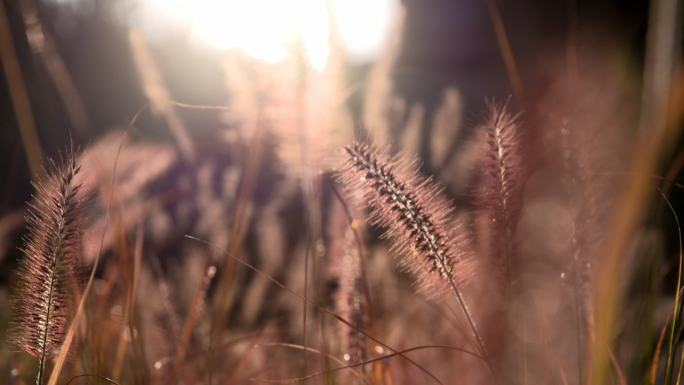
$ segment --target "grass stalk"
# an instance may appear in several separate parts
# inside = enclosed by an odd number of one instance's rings
[[[46,361],[54,355],[57,349],[69,350],[64,345],[73,292],[76,281],[76,271],[78,255],[76,244],[80,238],[80,225],[83,218],[83,204],[80,192],[81,184],[75,180],[81,168],[77,160],[77,151],[72,144],[63,157],[61,153],[59,163],[50,160],[46,180],[33,183],[38,192],[26,218],[29,225],[29,234],[24,238],[23,257],[20,263],[19,271],[20,281],[18,289],[19,296],[14,303],[14,311],[17,317],[10,332],[10,341],[39,359],[39,366],[36,383],[42,385],[45,374]]]
[[[419,175],[415,169],[416,162],[407,163],[399,157],[389,160],[383,152],[377,150],[374,146],[355,142],[345,148],[349,156],[346,167],[342,170],[341,179],[353,193],[356,188],[363,192],[371,211],[371,223],[387,229],[385,235],[393,240],[393,249],[403,256],[402,264],[410,270],[419,275],[419,284],[421,288],[435,290],[439,292],[446,289],[454,293],[463,311],[472,333],[478,343],[476,349],[485,357],[488,367],[490,361],[483,341],[476,327],[475,322],[462,294],[457,281],[463,282],[469,278],[471,268],[465,240],[457,234],[450,234],[447,229],[446,218],[450,210],[439,194],[440,189],[429,180]]]

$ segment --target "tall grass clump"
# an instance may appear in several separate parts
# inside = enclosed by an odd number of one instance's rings
[[[35,200],[30,206],[26,219],[28,223],[28,233],[23,239],[22,251],[24,256],[20,263],[18,271],[19,283],[17,287],[17,296],[13,303],[14,315],[9,338],[14,345],[39,359],[39,366],[36,383],[42,384],[45,373],[46,361],[59,353],[68,329],[68,321],[77,280],[78,247],[80,224],[83,218],[83,199],[79,193],[81,186],[76,180],[81,168],[73,146],[56,162],[50,158],[46,180],[33,183],[36,190]]]

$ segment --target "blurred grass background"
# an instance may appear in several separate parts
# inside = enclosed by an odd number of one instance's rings
[[[105,242],[105,258],[96,285],[88,327],[93,329],[81,359],[86,372],[117,375],[134,383],[167,382],[153,368],[169,366],[184,340],[201,359],[179,382],[218,382],[206,367],[217,367],[219,381],[239,383],[258,373],[257,377],[286,378],[332,365],[326,359],[294,360],[290,351],[274,349],[252,355],[246,347],[259,341],[288,342],[335,350],[325,333],[339,326],[311,308],[312,334],[302,339],[302,301],[221,257],[221,253],[182,238],[189,233],[244,256],[266,274],[284,282],[294,291],[310,290],[324,304],[335,287],[318,255],[326,255],[325,208],[333,200],[327,179],[318,175],[332,169],[325,157],[356,135],[393,138],[396,149],[409,148],[423,159],[422,170],[440,180],[465,217],[469,206],[468,184],[475,159],[470,141],[487,98],[512,99],[532,128],[531,141],[544,148],[546,127],[563,115],[558,106],[574,98],[579,107],[575,125],[592,127],[600,138],[590,151],[605,152],[611,170],[627,171],[638,128],[647,42],[649,2],[642,1],[511,1],[498,4],[499,21],[486,1],[402,1],[388,18],[386,36],[374,52],[362,55],[345,45],[333,28],[346,22],[332,17],[327,67],[320,71],[307,62],[305,42],[291,43],[286,59],[273,65],[232,48],[218,47],[194,35],[192,27],[165,16],[163,5],[142,1],[51,1],[3,0],[1,53],[4,75],[0,79],[0,282],[0,318],[5,325],[25,210],[33,189],[29,182],[47,156],[53,157],[71,138],[86,149],[85,163],[94,176],[88,189],[97,197],[107,197],[107,182],[122,131],[142,106],[152,105],[134,124],[120,158],[116,206]],[[628,298],[622,312],[639,320],[634,325],[618,320],[623,345],[615,352],[630,381],[643,382],[656,338],[676,290],[679,247],[675,222],[656,196],[632,249],[634,264],[621,281]],[[367,266],[379,333],[394,346],[403,348],[440,341],[460,343],[452,333],[434,336],[434,326],[445,322],[444,310],[413,296],[410,279],[395,270],[384,249],[372,242]],[[681,139],[668,138],[656,174],[683,184]],[[31,378],[30,360],[18,358],[2,340],[0,382]],[[84,261],[91,262],[97,252],[105,203],[96,197],[95,214],[84,240]],[[432,351],[417,358],[447,384],[456,354]],[[135,242],[141,242],[143,262],[136,275],[138,293],[149,293],[134,312],[125,303],[135,275]],[[392,367],[396,383],[423,383],[427,377],[406,363]],[[211,344],[238,339],[226,362],[203,356]],[[530,195],[552,194],[550,171],[542,170]],[[213,306],[227,309],[221,318],[194,308],[203,302],[205,288]],[[668,196],[676,212],[681,214],[684,196],[681,188],[669,186]],[[141,340],[119,330],[123,319],[132,315],[124,324],[137,326]],[[224,106],[229,110],[181,108],[171,101],[193,105]],[[310,282],[302,278],[307,249],[312,259]],[[360,5],[348,20],[360,20],[373,6]],[[256,27],[279,14],[265,7]],[[511,50],[516,71],[506,64],[503,46]],[[474,362],[464,361],[465,378],[484,381],[467,370]],[[622,176],[606,175],[605,182],[621,186]],[[216,323],[224,325],[220,342],[212,332]],[[210,279],[202,286],[212,267],[224,278]],[[223,305],[212,299],[232,288]],[[508,45],[503,45],[496,26],[503,26]],[[681,49],[681,37],[676,35],[675,54]],[[541,150],[537,161],[542,164],[548,155]],[[332,377],[322,376],[314,381],[330,383]],[[371,23],[351,23],[352,30]],[[128,372],[122,362],[135,362]]]

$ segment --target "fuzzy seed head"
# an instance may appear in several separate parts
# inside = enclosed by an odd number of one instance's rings
[[[370,223],[387,229],[383,237],[391,238],[393,251],[397,252],[401,257],[400,265],[417,275],[419,288],[435,294],[440,294],[445,290],[454,290],[472,275],[473,267],[469,244],[455,223],[449,219],[450,209],[439,187],[429,179],[421,176],[417,170],[417,161],[406,161],[404,157],[399,156],[392,158],[384,151],[380,151],[372,145],[356,142],[344,147],[349,157],[339,179],[352,191],[357,190],[363,191],[364,198],[370,209]]]
[[[17,298],[13,303],[14,320],[11,325],[10,342],[43,361],[57,353],[67,333],[67,321],[72,298],[72,292],[76,283],[77,245],[79,238],[79,226],[82,220],[82,200],[79,196],[80,185],[74,181],[81,170],[72,146],[70,151],[56,163],[50,159],[47,180],[33,183],[37,191],[26,217],[28,224],[28,233],[23,239],[24,245],[21,249],[25,257],[20,261],[18,275],[20,280],[17,287]]]
[[[474,213],[476,219],[488,228],[487,235],[481,242],[486,242],[492,252],[485,257],[496,266],[499,278],[507,284],[513,281],[515,258],[514,238],[522,206],[522,188],[526,179],[524,172],[521,138],[521,127],[516,117],[506,111],[506,106],[490,102],[487,120],[480,128],[484,131],[486,140],[483,147],[482,158],[479,168],[479,182],[475,189],[473,203],[476,209]]]

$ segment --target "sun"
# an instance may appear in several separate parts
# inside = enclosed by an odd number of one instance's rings
[[[165,24],[169,27],[178,26],[203,42],[220,49],[240,49],[250,56],[269,62],[277,62],[284,59],[293,43],[301,40],[310,65],[319,70],[325,67],[329,53],[328,43],[330,35],[329,21],[330,17],[325,0],[138,0],[138,21],[144,20],[143,30],[156,29],[149,24]],[[144,14],[155,15],[149,18]]]
[[[269,62],[279,62],[286,57],[289,49],[300,42],[311,66],[321,71],[326,65],[330,51],[331,30],[333,26],[340,46],[351,62],[366,62],[373,59],[383,47],[399,0],[182,0],[123,0],[133,12],[123,17],[130,24],[141,28],[149,34],[156,34],[183,31],[202,42],[218,49],[238,49],[253,57]],[[80,1],[76,0],[52,0],[57,1]]]
[[[216,49],[238,49],[253,57],[269,62],[279,62],[285,58],[289,50],[298,45],[302,46],[311,66],[318,70],[325,67],[330,51],[330,43],[332,35],[348,61],[354,64],[368,63],[377,57],[385,45],[398,9],[399,0],[118,0],[113,3],[111,16],[115,21],[140,29],[152,41],[168,41],[168,37],[177,38],[178,34],[186,35]],[[97,0],[44,0],[76,11],[80,9],[89,10]]]
[[[286,47],[297,39],[301,39],[310,62],[314,68],[321,69],[325,66],[329,52],[328,40],[329,36],[328,13],[324,0],[252,0],[248,1],[230,0],[186,0],[187,10],[192,19],[193,31],[202,39],[216,46],[229,48],[238,47],[251,56],[271,63],[283,60],[287,51]]]

